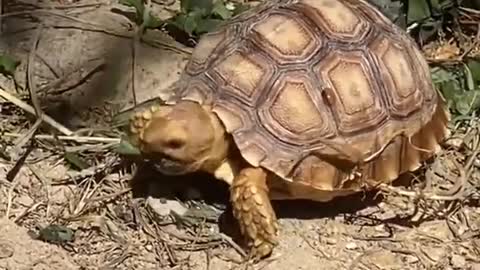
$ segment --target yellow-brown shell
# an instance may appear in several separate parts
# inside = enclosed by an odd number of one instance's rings
[[[212,107],[232,136],[242,155],[251,165],[264,167],[288,182],[323,190],[358,189],[365,181],[388,182],[398,177],[401,173],[415,169],[439,148],[438,144],[447,134],[448,112],[433,86],[427,64],[416,45],[403,30],[399,29],[371,5],[362,0],[281,0],[267,2],[242,14],[213,33],[206,34],[197,46],[181,80],[179,92],[173,100],[193,100]],[[356,174],[337,159],[345,159],[359,166]]]

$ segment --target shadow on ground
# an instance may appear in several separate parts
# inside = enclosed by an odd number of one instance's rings
[[[208,205],[221,205],[227,218],[232,218],[230,211],[229,194],[229,188],[228,184],[217,180],[208,174],[198,173],[179,176],[170,176],[164,175],[156,171],[148,164],[141,164],[131,180],[134,198],[145,198],[149,196],[160,199],[169,200],[179,200],[185,202],[191,200],[200,200]],[[358,212],[367,208],[376,206],[385,198],[376,190],[367,192],[355,194],[343,197],[339,197],[327,202],[319,202],[307,200],[276,200],[271,202],[279,219],[289,219],[310,220],[326,218],[333,218],[343,214],[347,223],[354,223]],[[410,217],[401,217],[397,216],[393,218],[383,220],[370,218],[371,222],[367,226],[390,223],[406,227],[412,227],[418,225],[412,221]],[[397,180],[396,185],[405,184],[406,178]],[[191,194],[196,194],[192,198]]]

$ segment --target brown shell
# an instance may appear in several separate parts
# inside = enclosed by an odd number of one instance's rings
[[[427,64],[413,41],[371,5],[361,0],[279,0],[266,3],[251,9],[220,28],[217,32],[206,34],[197,46],[183,76],[179,93],[173,100],[193,100],[212,107],[233,137],[243,157],[252,165],[266,168],[287,181],[322,190],[357,189],[367,181],[388,182],[398,177],[401,173],[415,169],[438,148],[438,144],[447,134],[448,113],[432,84]],[[352,163],[359,166],[356,175],[350,171]]]

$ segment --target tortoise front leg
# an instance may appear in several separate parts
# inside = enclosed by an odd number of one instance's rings
[[[276,239],[278,232],[278,226],[275,213],[272,207],[268,194],[268,188],[266,182],[267,174],[263,169],[250,167],[241,170],[239,174],[235,178],[230,189],[233,212],[234,217],[238,220],[239,226],[242,234],[246,239],[247,246],[250,250],[253,257],[260,258],[270,255],[274,247],[278,244]]]

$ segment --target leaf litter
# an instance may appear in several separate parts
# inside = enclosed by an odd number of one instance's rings
[[[114,4],[89,0],[52,2],[46,13],[34,12],[48,8],[27,0],[10,2],[3,10],[2,40],[13,41],[0,44],[0,69],[5,76],[0,79],[1,102],[0,107],[0,211],[4,232],[0,238],[0,269],[10,264],[18,269],[48,263],[46,247],[59,256],[56,261],[69,269],[297,269],[316,269],[321,264],[327,269],[474,269],[480,265],[480,128],[478,119],[480,82],[478,25],[480,12],[472,6],[459,6],[460,1],[373,1],[420,43],[432,69],[433,79],[448,102],[454,115],[451,125],[452,134],[440,156],[413,176],[414,181],[409,185],[382,186],[379,191],[320,205],[303,202],[276,202],[282,231],[278,253],[257,265],[245,261],[229,211],[225,185],[201,175],[171,179],[157,174],[146,164],[136,162],[137,151],[123,141],[121,128],[112,128],[112,122],[119,111],[145,99],[151,89],[168,89],[178,76],[198,38],[257,1],[149,1],[123,0]],[[77,98],[105,88],[119,91],[100,105],[87,102],[88,107],[75,108]],[[29,84],[34,81],[44,115],[36,115]],[[126,68],[111,69],[120,65],[107,55],[115,47],[125,48],[119,52]],[[101,57],[103,68],[82,72],[86,64]],[[39,21],[47,26],[38,37],[38,48],[32,50]],[[62,119],[63,112],[71,110],[74,119]],[[147,61],[154,55],[161,55],[154,61]],[[56,82],[69,82],[68,88]],[[35,56],[29,70],[27,63]],[[48,46],[57,43],[57,49]],[[136,68],[132,72],[131,61]]]

